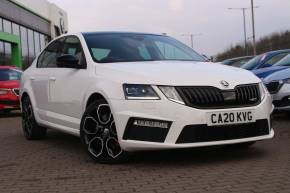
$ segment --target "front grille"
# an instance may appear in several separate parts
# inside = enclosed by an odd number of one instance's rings
[[[270,133],[269,127],[268,120],[264,119],[262,120],[257,120],[257,122],[253,123],[237,125],[218,126],[196,125],[189,125],[185,127],[184,128],[181,133],[177,141],[175,142],[178,144],[189,143],[208,142],[228,140],[233,140],[238,139],[249,138],[267,135]]]
[[[191,87],[176,87],[177,91],[184,101],[186,105],[192,107],[201,109],[220,108],[232,108],[239,107],[252,106],[257,105],[260,101],[260,93],[258,84],[253,84],[249,85],[241,85],[237,86],[234,90],[222,90],[218,88],[214,87],[195,87],[197,86]]]
[[[13,88],[13,93],[17,96],[19,96],[20,92],[20,89],[16,88],[14,90]]]
[[[0,100],[0,104],[3,105],[8,105],[9,107],[9,105],[13,106],[17,106],[21,103],[19,101],[5,100]]]
[[[265,84],[265,85],[268,90],[270,94],[274,94],[278,93],[281,87],[281,84],[278,82],[272,82]]]

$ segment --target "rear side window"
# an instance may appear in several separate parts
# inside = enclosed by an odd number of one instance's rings
[[[37,66],[39,68],[55,68],[57,67],[56,62],[57,56],[58,58],[61,54],[60,53],[61,44],[63,40],[64,39],[58,39],[50,44],[43,52],[39,57],[38,59]]]
[[[18,80],[22,79],[21,78],[21,75],[22,73],[18,71],[14,70],[6,69],[1,69],[0,72],[0,81]]]

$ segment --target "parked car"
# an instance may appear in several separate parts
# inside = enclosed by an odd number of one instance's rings
[[[22,72],[18,69],[16,67],[8,66],[0,66],[0,111],[6,113],[7,113],[13,110],[20,109],[19,96],[20,79],[21,77]]]
[[[270,67],[281,60],[282,59],[289,54],[290,54],[290,49],[286,50],[281,50],[268,52],[257,56],[245,64],[240,68],[243,68],[249,70],[255,70],[257,69]]]
[[[272,74],[279,71],[286,69],[290,67],[290,54],[289,54],[286,56],[278,62],[272,66],[270,67],[264,68],[253,70],[254,74],[258,76],[259,78],[263,79]]]
[[[157,150],[232,144],[247,147],[258,141],[272,138],[275,135],[270,123],[270,115],[273,111],[272,100],[261,80],[252,73],[248,71],[223,65],[204,62],[204,58],[185,45],[172,38],[167,36],[148,34],[112,32],[99,32],[64,35],[51,42],[24,73],[21,83],[21,96],[23,128],[25,137],[29,140],[38,139],[44,137],[46,133],[46,128],[52,128],[79,136],[87,150],[88,154],[96,161],[109,163],[121,161],[126,157],[128,152],[144,150]]]
[[[252,56],[242,56],[244,57],[240,57],[228,59],[221,62],[220,63],[225,65],[237,67],[240,67],[246,63],[254,57]]]
[[[289,54],[279,62],[272,66],[272,67],[256,70],[253,71],[258,77],[262,79],[270,93],[272,94],[273,98],[273,104],[275,105],[275,109],[279,111],[284,110],[290,111],[290,54]]]

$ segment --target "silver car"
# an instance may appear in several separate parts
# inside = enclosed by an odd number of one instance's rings
[[[288,68],[283,70],[275,72],[263,79],[263,81],[271,94],[272,94],[273,99],[273,103],[275,107],[275,110],[282,111],[290,111],[290,68]]]

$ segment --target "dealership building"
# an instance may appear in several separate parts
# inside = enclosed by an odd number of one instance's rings
[[[0,65],[13,65],[24,69],[29,66],[37,55],[45,46],[52,39],[68,31],[68,21],[66,12],[57,6],[45,0],[0,0]]]

